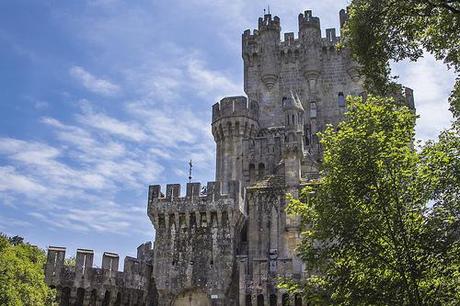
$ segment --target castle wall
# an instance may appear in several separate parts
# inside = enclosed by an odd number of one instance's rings
[[[65,260],[66,248],[49,246],[45,271],[45,280],[48,285],[57,289],[59,306],[80,306],[131,305],[157,305],[156,292],[152,275],[152,246],[150,242],[139,246],[137,258],[126,257],[124,261],[124,271],[118,271],[119,257],[116,253],[107,252],[103,254],[102,264],[100,268],[93,267],[94,254],[92,250],[78,249],[76,253],[74,266],[66,265]]]
[[[345,100],[346,95],[364,95],[358,66],[352,59],[349,50],[335,48],[340,39],[334,29],[326,29],[324,38],[321,33],[320,21],[310,10],[298,15],[299,29],[297,37],[292,33],[285,33],[282,41],[280,19],[267,14],[258,20],[258,30],[245,30],[242,36],[242,55],[244,63],[244,88],[247,98],[240,96],[227,97],[212,106],[212,132],[216,145],[216,180],[202,187],[199,183],[187,183],[185,196],[181,196],[180,184],[167,184],[164,194],[158,184],[149,186],[147,213],[156,231],[153,250],[150,244],[140,245],[137,258],[126,257],[123,272],[118,271],[118,254],[104,253],[102,268],[93,268],[93,251],[81,249],[77,251],[75,268],[64,265],[65,248],[49,247],[45,270],[47,283],[58,289],[62,305],[214,305],[302,305],[302,298],[277,287],[278,277],[286,277],[296,280],[302,279],[305,267],[296,254],[296,246],[299,241],[299,217],[286,214],[286,193],[296,196],[304,183],[318,177],[322,151],[317,134],[329,124],[335,125],[342,119],[347,107]],[[394,95],[414,109],[413,91],[406,88],[404,96]],[[340,13],[340,26],[344,25],[347,15],[343,9]]]
[[[202,292],[190,297],[196,305],[205,305],[201,294],[206,294],[212,301],[212,305],[234,305],[238,290],[231,285],[237,282],[237,268],[235,264],[236,252],[239,242],[239,235],[243,218],[241,191],[240,182],[229,181],[226,188],[227,192],[222,193],[221,183],[209,182],[205,193],[195,192],[201,190],[199,182],[187,184],[187,194],[181,198],[179,185],[168,185],[165,198],[161,196],[160,186],[151,186],[150,191],[148,213],[155,227],[156,235],[154,250],[155,257],[153,267],[160,305],[170,305],[174,300],[174,305],[182,305],[182,301],[191,292]]]

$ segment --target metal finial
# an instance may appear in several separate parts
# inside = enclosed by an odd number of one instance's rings
[[[191,183],[192,179],[192,166],[193,168],[192,160],[190,160],[189,163],[189,178],[188,176],[189,180],[189,183]]]

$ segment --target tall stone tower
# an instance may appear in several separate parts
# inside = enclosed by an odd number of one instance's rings
[[[286,32],[282,41],[280,19],[267,14],[258,19],[258,29],[244,31],[242,38],[242,55],[244,62],[244,89],[247,96],[226,97],[212,107],[212,132],[216,145],[216,180],[208,183],[204,189],[199,183],[188,183],[183,197],[180,184],[168,184],[164,193],[159,185],[149,186],[148,212],[156,233],[153,249],[149,243],[139,246],[137,258],[125,258],[125,272],[118,271],[118,254],[104,253],[101,270],[92,267],[93,251],[81,249],[77,253],[77,265],[73,268],[64,265],[64,248],[49,247],[46,275],[48,283],[59,290],[62,305],[200,305],[258,305],[302,305],[301,296],[292,296],[277,287],[277,279],[284,276],[297,280],[304,278],[305,266],[296,255],[296,246],[299,240],[299,218],[286,214],[286,193],[296,195],[305,183],[318,177],[318,165],[321,160],[321,148],[317,135],[328,124],[338,124],[346,110],[345,96],[362,94],[363,90],[357,64],[351,59],[349,50],[335,48],[339,39],[335,29],[326,29],[324,37],[321,32],[320,19],[307,10],[298,16],[298,36]],[[410,107],[414,106],[412,90],[406,88],[406,98]],[[343,9],[340,13],[341,27],[348,17]]]
[[[326,36],[322,38],[319,18],[307,11],[298,16],[299,30],[297,39],[293,33],[286,33],[282,42],[280,19],[267,14],[258,19],[258,30],[245,30],[242,36],[242,54],[244,62],[244,87],[247,97],[226,97],[212,107],[212,132],[216,145],[216,181],[208,183],[206,191],[202,192],[198,183],[187,184],[185,198],[179,195],[180,185],[168,185],[163,197],[159,186],[150,186],[149,215],[157,232],[154,250],[153,273],[161,305],[182,305],[185,300],[198,305],[280,305],[294,298],[276,288],[276,280],[280,275],[302,279],[304,266],[296,256],[295,246],[298,241],[298,220],[285,214],[285,193],[297,194],[301,185],[318,175],[317,165],[322,154],[316,134],[328,123],[337,124],[346,108],[345,95],[362,93],[361,81],[352,74],[354,65],[347,52],[337,50],[335,46],[339,40],[334,29],[326,29]],[[297,297],[296,306],[302,301]],[[341,12],[342,20],[347,14]]]

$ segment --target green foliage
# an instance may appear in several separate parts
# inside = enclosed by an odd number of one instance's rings
[[[34,246],[24,243],[22,238],[17,236],[10,238],[0,235],[0,305],[14,306],[27,305],[53,305],[55,292],[48,287],[44,280],[44,273],[45,255],[43,251]]]
[[[290,198],[289,212],[301,215],[303,222],[301,237],[302,241],[297,250],[309,269],[309,275],[304,283],[295,285],[288,282],[282,285],[296,291],[301,291],[308,301],[316,305],[457,305],[460,300],[460,218],[460,151],[459,129],[455,128],[442,134],[438,143],[428,143],[419,154],[413,147],[415,116],[409,109],[389,99],[370,96],[364,103],[360,98],[348,98],[349,110],[343,122],[336,128],[329,126],[321,136],[321,142],[324,149],[324,159],[320,180],[304,189],[299,200]]]
[[[443,60],[448,66],[458,73],[460,72],[460,0],[407,0],[403,1],[397,0],[352,0],[349,9],[349,20],[346,24],[345,31],[345,44],[351,48],[353,54],[362,66],[362,72],[366,77],[365,84],[368,91],[377,95],[387,96],[394,90],[391,75],[389,60],[399,61],[405,59],[416,60],[423,56],[423,50],[430,52],[439,60]],[[457,78],[457,82],[450,99],[452,110],[456,116],[460,116],[460,78]]]
[[[64,260],[64,264],[67,266],[71,267],[75,267],[76,265],[76,259],[73,255],[73,257],[65,258]]]

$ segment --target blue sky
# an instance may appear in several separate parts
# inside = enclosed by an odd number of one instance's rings
[[[148,184],[187,183],[187,160],[194,160],[194,180],[204,182],[214,179],[214,145],[210,131],[211,105],[224,96],[242,94],[241,34],[245,28],[255,28],[264,8],[269,4],[272,14],[280,15],[283,31],[296,31],[297,13],[311,8],[320,18],[323,30],[328,27],[338,27],[338,12],[348,2],[333,0],[309,1],[279,0],[270,2],[254,0],[214,0],[124,1],[120,0],[43,1],[7,0],[0,2],[0,185],[0,231],[12,235],[20,235],[43,248],[52,245],[66,246],[70,255],[79,247],[94,249],[98,259],[104,251],[113,251],[123,255],[134,255],[137,245],[154,238],[154,230],[145,212]],[[448,127],[451,118],[448,110],[447,99],[455,76],[429,55],[418,63],[398,63],[393,66],[402,83],[414,89],[419,118],[416,135],[423,140],[434,138],[441,129]]]

